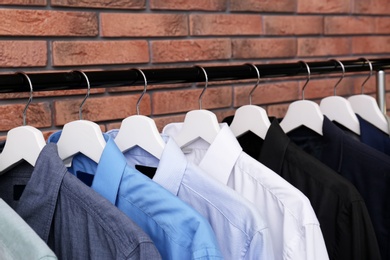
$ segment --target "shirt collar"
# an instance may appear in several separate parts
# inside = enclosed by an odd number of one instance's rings
[[[153,179],[155,182],[160,184],[174,195],[178,195],[179,189],[183,178],[185,173],[188,166],[188,161],[186,157],[181,149],[174,140],[173,138],[169,138],[169,135],[161,134],[161,136],[166,144],[165,146],[160,161],[141,148],[136,146],[126,152],[124,155],[129,157],[133,160],[138,161],[135,157],[140,157],[140,163],[144,165],[145,163],[153,167],[157,167],[157,169]],[[115,138],[119,130],[111,130],[106,133]],[[180,129],[175,126],[174,132]],[[132,161],[133,165],[136,162]]]
[[[95,174],[94,180],[92,184],[92,188],[115,205],[120,183],[127,164],[126,163],[126,159],[120,150],[117,146],[112,138],[109,138],[106,145],[104,149]]]
[[[359,121],[361,133],[361,139],[369,139],[373,137],[371,136],[380,136],[384,138],[388,138],[389,136],[381,130],[369,122],[367,121],[357,114],[356,115]]]
[[[73,157],[72,166],[68,169],[77,176],[78,171],[94,175],[92,184],[92,188],[115,205],[116,200],[122,176],[126,166],[126,159],[115,143],[114,139],[106,134],[102,134],[107,142],[105,146],[101,157],[98,164],[89,158],[82,154],[78,154]],[[49,137],[48,142],[58,142],[62,131],[60,131],[53,134]]]
[[[32,227],[45,242],[48,242],[50,231],[54,216],[55,210],[59,196],[60,188],[67,170],[59,156],[58,153],[56,144],[47,144],[42,150],[38,158],[30,179],[20,199],[20,202],[16,210],[21,217]],[[34,208],[30,206],[34,204]]]
[[[175,195],[178,195],[179,190],[188,162],[186,157],[180,148],[173,139],[174,138],[169,138],[166,144],[160,160],[160,162],[155,175],[153,178],[154,181],[161,184],[165,188]]]
[[[242,149],[239,143],[227,124],[223,124],[221,128],[214,141],[210,145],[207,150],[204,156],[199,164],[199,167],[206,172],[215,179],[224,184],[227,184],[231,173],[239,157],[242,152]]]
[[[147,151],[140,147],[136,145],[135,146],[130,149],[129,149],[123,153],[125,157],[127,160],[127,164],[133,167],[134,167],[138,164],[151,167],[157,167],[159,163],[159,159],[155,157]],[[114,139],[115,139],[119,132],[119,129],[114,129],[110,130],[105,133]],[[169,137],[168,135],[160,134],[161,137],[165,144],[168,141]]]
[[[343,145],[345,133],[340,129],[325,116],[324,115],[323,128],[323,136],[324,144],[323,148],[324,150],[323,154],[326,155],[321,160],[330,167],[339,171],[341,170],[341,166],[343,155],[342,157],[343,149]]]
[[[281,173],[283,163],[288,145],[290,144],[290,140],[284,132],[278,123],[277,119],[274,119],[271,124],[268,130],[260,153],[259,160],[266,165],[271,169],[277,173]]]
[[[221,128],[213,142],[210,145],[202,140],[198,140],[186,146],[185,150],[197,149],[206,150],[198,165],[198,166],[210,176],[222,183],[227,184],[231,173],[236,162],[242,152],[242,148],[227,124],[223,123],[219,125]],[[164,128],[163,132],[172,136],[175,136],[181,129],[184,123],[171,123]]]

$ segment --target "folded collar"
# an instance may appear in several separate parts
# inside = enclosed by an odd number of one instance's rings
[[[340,172],[342,164],[343,152],[343,145],[346,134],[333,123],[324,115],[323,130],[323,134],[324,144],[323,149],[324,149],[322,161],[336,171]]]
[[[188,164],[187,159],[180,148],[173,139],[174,138],[169,138],[166,144],[160,160],[160,162],[153,180],[161,185],[175,195],[178,195],[179,189]]]
[[[92,184],[92,188],[115,205],[116,200],[120,184],[126,165],[126,159],[115,143],[114,139],[106,134],[102,134],[107,142],[105,146],[101,157],[98,164],[89,158],[82,154],[78,154],[73,157],[72,164],[70,171],[77,176],[77,172],[82,172],[94,175]],[[48,142],[57,143],[61,135],[61,130],[49,136]]]
[[[186,146],[184,150],[206,150],[206,151],[200,161],[198,166],[210,176],[222,183],[227,184],[231,173],[238,158],[242,152],[242,148],[227,124],[223,123],[219,125],[221,128],[213,142],[208,144],[202,140],[198,140]],[[164,128],[163,133],[174,136],[181,130],[183,123],[171,123]]]
[[[290,144],[290,140],[284,132],[278,123],[277,119],[274,119],[271,124],[267,132],[260,155],[258,159],[267,166],[271,169],[277,173],[281,173],[283,163],[288,146]]]
[[[210,145],[200,163],[199,162],[199,167],[206,172],[215,179],[222,183],[226,185],[228,181],[233,168],[242,152],[242,149],[239,143],[227,124],[224,123],[214,141]]]
[[[59,156],[58,153],[56,144],[51,143],[46,145],[42,150],[38,158],[30,179],[20,199],[19,205],[16,210],[21,217],[32,227],[45,242],[48,242],[51,227],[59,195],[61,185],[67,170]],[[30,206],[34,204],[34,208]]]

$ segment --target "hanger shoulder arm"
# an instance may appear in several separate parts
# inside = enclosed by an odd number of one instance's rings
[[[245,105],[238,108],[235,113],[233,120],[230,127],[235,136],[238,137],[246,132],[250,131],[257,135],[264,140],[269,127],[271,125],[266,112],[264,109],[258,106],[250,105]]]
[[[343,97],[337,96],[331,96],[322,99],[320,103],[320,108],[323,114],[327,116],[331,121],[335,121],[344,126],[350,130],[360,136],[360,125],[359,121],[354,112],[349,101]]]
[[[7,134],[7,137],[4,149],[0,156],[0,171],[1,173],[5,171],[22,160],[27,161],[30,165],[35,166],[36,161],[41,151],[46,144],[45,140],[41,131],[31,126],[22,126],[11,129]]]
[[[63,160],[67,159],[73,156],[79,152],[87,156],[97,163],[98,163],[103,152],[106,142],[102,134],[100,127],[95,123],[90,121],[84,120],[78,120],[67,123],[64,127],[60,138],[57,144],[60,158]]]
[[[285,133],[287,133],[292,130],[301,126],[305,126],[321,135],[323,135],[322,129],[324,117],[317,103],[307,100],[300,100],[294,102],[289,105],[287,112],[285,116],[281,122],[280,125]]]
[[[159,132],[153,119],[146,116],[140,115],[134,115],[127,118],[123,120],[117,136],[116,135],[115,141],[121,151],[123,152],[128,150],[135,146],[139,146],[140,147],[154,156],[159,159],[160,159],[165,146],[165,143],[162,138]]]
[[[186,114],[185,121],[184,119],[183,127],[179,133],[173,138],[179,146],[183,147],[199,138],[204,140],[211,144],[217,135],[220,130],[220,127],[216,115],[210,111],[206,110],[192,110]]]

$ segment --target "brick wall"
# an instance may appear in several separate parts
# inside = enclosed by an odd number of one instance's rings
[[[390,57],[390,1],[386,0],[213,0],[122,0],[115,1],[101,0],[0,0],[0,73],[54,71],[117,69],[191,66],[195,64],[210,66],[226,64],[294,62],[301,59],[306,61],[325,60],[332,58],[345,59]],[[193,84],[151,85],[141,104],[140,113],[154,118],[159,128],[172,121],[181,121],[188,110],[199,108],[197,99],[202,89]],[[70,121],[78,118],[78,106],[86,92],[82,90],[37,92],[27,114],[27,122],[48,134]],[[135,105],[141,91],[141,87],[125,87],[112,89],[94,89],[83,110],[84,118],[99,123],[103,130],[119,127],[122,119],[135,113]],[[269,115],[283,116],[289,103],[301,97],[301,88],[305,80],[281,78],[263,81],[254,94],[253,102],[266,108]],[[236,107],[246,104],[253,83],[236,82],[212,83],[203,98],[204,108],[212,110],[220,119],[233,113]],[[0,94],[0,135],[5,135],[6,131],[22,123],[22,111],[27,100],[27,93]],[[317,101],[323,97],[332,94],[332,88],[338,79],[338,74],[329,78],[312,79],[305,91],[305,97]],[[358,92],[365,75],[347,76],[338,87],[338,94],[348,96]],[[375,90],[374,76],[365,87],[367,93],[373,94]],[[387,85],[390,91],[390,78]]]

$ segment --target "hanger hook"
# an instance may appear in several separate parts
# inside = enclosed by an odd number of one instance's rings
[[[144,73],[141,69],[136,68],[131,70],[136,70],[138,72],[143,76],[144,82],[144,89],[136,104],[136,110],[138,116],[140,113],[139,107],[142,99],[146,92],[147,88],[147,81],[146,77]]]
[[[334,96],[336,96],[336,89],[340,82],[341,82],[345,75],[345,68],[342,62],[336,59],[332,59],[328,61],[330,61],[339,63],[340,67],[341,65],[342,71],[342,75],[340,79],[338,81],[334,87]]]
[[[358,59],[364,61],[363,65],[363,67],[366,62],[369,64],[370,72],[368,76],[364,81],[361,86],[361,94],[364,94],[364,87],[366,83],[371,77],[373,73],[373,69],[372,62],[366,58],[363,57]]]
[[[298,62],[306,66],[307,72],[307,79],[303,87],[302,88],[302,100],[304,100],[305,99],[304,92],[307,85],[311,78],[311,73],[309,65],[305,61],[301,60]]]
[[[90,94],[90,84],[89,80],[87,76],[83,71],[79,70],[75,70],[71,71],[72,73],[75,72],[79,73],[85,78],[87,85],[87,93],[85,97],[81,103],[79,107],[79,120],[82,120],[82,108],[85,102],[86,101]]]
[[[254,68],[257,74],[257,80],[256,84],[253,88],[249,94],[249,104],[252,105],[252,96],[254,92],[258,86],[258,85],[260,81],[260,73],[258,69],[255,65],[250,63],[248,63],[244,64],[250,66]]]
[[[208,76],[206,71],[203,67],[196,65],[194,66],[198,68],[199,68],[203,71],[205,78],[205,85],[198,99],[199,104],[199,108],[201,111],[202,107],[202,96],[203,96],[205,91],[206,91],[208,84]]]
[[[26,124],[26,116],[27,110],[29,106],[33,99],[33,88],[32,83],[29,77],[26,73],[22,72],[17,72],[14,74],[19,74],[24,76],[26,79],[29,85],[30,89],[30,94],[29,99],[23,111],[23,126],[27,125]]]

